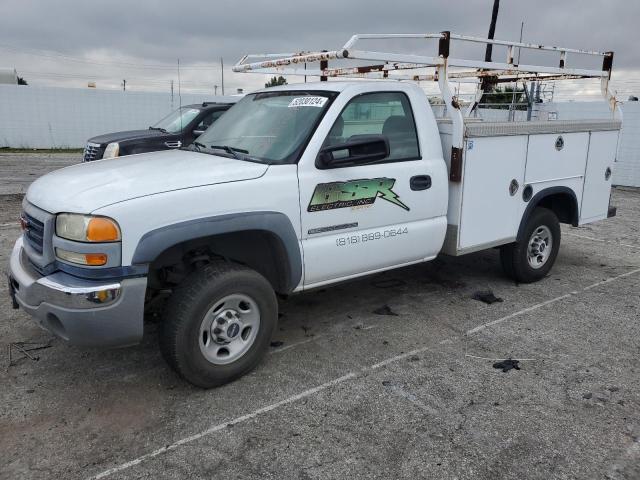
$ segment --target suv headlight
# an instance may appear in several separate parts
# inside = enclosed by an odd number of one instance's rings
[[[118,142],[114,142],[108,144],[103,155],[103,159],[118,157],[119,155],[119,144]]]
[[[56,223],[56,236],[66,239],[81,242],[100,242],[100,243],[121,241],[121,236],[120,229],[116,221],[107,217],[67,213],[57,214]]]

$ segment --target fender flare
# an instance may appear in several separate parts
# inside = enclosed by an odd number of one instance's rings
[[[573,199],[575,207],[575,213],[571,221],[572,225],[577,226],[579,219],[579,206],[575,192],[571,188],[564,186],[556,186],[554,187],[550,187],[537,192],[529,202],[523,214],[516,238],[517,242],[521,241],[528,221],[535,209],[543,199],[552,195],[561,194],[567,194]]]
[[[286,284],[289,290],[293,290],[302,281],[302,257],[298,237],[289,218],[284,213],[269,211],[259,211],[207,217],[172,224],[147,232],[140,240],[133,254],[132,264],[150,264],[163,252],[173,246],[191,240],[227,233],[256,230],[269,232],[279,240],[284,248],[288,262]]]

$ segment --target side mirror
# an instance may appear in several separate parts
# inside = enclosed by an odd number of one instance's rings
[[[204,130],[193,130],[193,132],[192,132],[195,138],[201,135],[206,131]]]
[[[387,158],[390,152],[389,142],[386,136],[382,135],[359,135],[351,137],[347,142],[339,144],[327,146],[321,149],[317,157],[316,166],[321,169],[328,168],[338,168],[352,166],[362,165],[375,162]]]

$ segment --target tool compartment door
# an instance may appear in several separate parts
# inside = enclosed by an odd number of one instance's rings
[[[464,250],[514,241],[519,223],[518,211],[524,177],[527,149],[527,135],[513,136],[470,138],[466,140],[461,216],[458,248],[462,253]]]
[[[619,135],[618,131],[591,132],[585,175],[580,218],[580,224],[587,223],[606,218],[608,214],[609,201],[611,189],[611,171],[614,165]]]

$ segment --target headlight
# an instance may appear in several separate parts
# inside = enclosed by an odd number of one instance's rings
[[[118,157],[119,155],[119,143],[115,142],[108,144],[103,155],[103,159]]]
[[[114,242],[121,240],[121,234],[118,224],[113,220],[107,217],[94,216],[68,213],[58,214],[56,221],[56,235],[62,238],[82,242]]]

